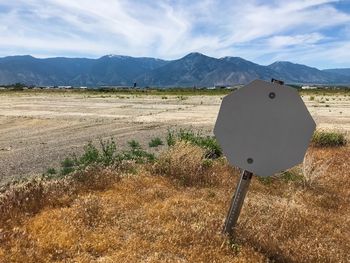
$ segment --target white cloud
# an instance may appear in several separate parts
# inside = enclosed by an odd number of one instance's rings
[[[278,5],[257,5],[255,2],[249,1],[241,5],[237,11],[237,8],[232,8],[232,19],[227,22],[227,31],[233,32],[224,40],[228,45],[235,43],[242,43],[264,37],[268,37],[290,31],[296,31],[304,33],[343,24],[350,21],[350,16],[340,12],[334,8],[328,5],[319,5],[330,1],[294,1],[286,5],[286,1],[278,1]],[[327,19],[331,17],[333,19]]]
[[[288,46],[299,45],[307,45],[314,44],[325,38],[326,37],[321,34],[317,33],[311,33],[311,34],[291,35],[277,35],[272,37],[267,40],[268,44],[273,48],[279,48]]]
[[[27,53],[35,55],[88,56],[96,57],[111,53],[139,56],[152,56],[170,59],[182,56],[189,52],[197,51],[218,57],[228,55],[240,56],[260,62],[267,62],[271,59],[283,57],[294,59],[294,54],[306,54],[309,62],[313,62],[322,52],[330,53],[328,48],[333,47],[335,54],[344,54],[344,44],[347,40],[327,36],[323,31],[339,26],[346,26],[350,21],[350,15],[335,8],[332,3],[337,1],[318,0],[272,1],[249,0],[243,1],[217,1],[213,0],[197,1],[174,0],[158,1],[145,1],[109,0],[100,1],[90,0],[14,0],[10,1],[0,0],[0,55]],[[339,60],[345,60],[339,55]]]

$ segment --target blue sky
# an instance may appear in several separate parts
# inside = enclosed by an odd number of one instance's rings
[[[106,54],[118,54],[134,56],[149,56],[167,59],[179,58],[190,52],[200,52],[213,57],[238,56],[265,65],[278,60],[286,60],[321,68],[350,67],[350,0],[337,1],[317,0],[279,0],[263,1],[255,0],[235,1],[206,0],[200,1],[170,0],[156,1],[102,0],[0,0],[0,56],[28,54],[38,57],[66,56],[71,57],[99,57]]]

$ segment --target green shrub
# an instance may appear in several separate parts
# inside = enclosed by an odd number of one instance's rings
[[[132,141],[128,141],[128,144],[131,149],[141,149],[141,147],[140,143],[134,140],[130,140]]]
[[[61,163],[61,167],[62,167],[61,171],[61,175],[66,175],[73,172],[74,170],[75,172],[75,167],[74,169],[75,164],[74,160],[70,158],[66,157]]]
[[[55,168],[48,168],[45,173],[42,174],[42,178],[49,179],[49,180],[55,178],[59,177],[60,176],[57,172]]]
[[[156,159],[155,158],[154,154],[150,153],[146,152],[148,151],[143,150],[139,142],[132,140],[133,141],[129,141],[128,144],[131,150],[123,151],[119,158],[121,161],[124,160],[132,160],[136,162],[137,163],[143,163],[152,162]]]
[[[346,145],[347,141],[344,134],[337,132],[317,131],[313,134],[312,141],[313,146],[320,147],[337,147]]]
[[[149,142],[149,147],[157,147],[161,145],[163,145],[163,141],[158,137],[154,138]]]
[[[118,159],[118,156],[116,144],[113,138],[109,139],[111,140],[105,140],[107,141],[100,140],[100,144],[102,153],[101,153],[100,157],[99,162],[106,166],[111,165]]]
[[[221,148],[215,138],[215,137],[211,136],[207,136],[203,135],[199,132],[194,132],[193,130],[189,129],[181,129],[175,133],[174,131],[168,131],[167,138],[168,147],[174,145],[176,141],[182,141],[189,142],[202,148],[206,150],[205,155],[206,158],[214,159],[219,157],[222,156],[222,152]]]
[[[71,158],[67,157],[61,163],[61,168],[60,175],[66,175],[75,171],[82,170],[89,166],[93,165],[100,166],[105,166],[118,165],[122,164],[123,160],[132,160],[138,163],[152,162],[156,159],[154,155],[142,149],[140,143],[134,140],[128,142],[129,149],[118,153],[116,144],[113,138],[106,140],[100,140],[100,151],[91,141],[84,147],[84,151],[82,155],[78,157],[74,154]],[[45,175],[50,176],[54,175],[53,170],[48,170]]]
[[[57,170],[56,172],[55,168],[49,168],[48,170],[47,168],[46,174],[50,175],[54,175],[57,174]]]
[[[75,165],[78,166],[83,167],[83,168],[94,163],[97,163],[99,160],[99,150],[91,143],[93,142],[89,142],[85,147],[84,145],[84,152],[82,156],[78,159],[79,158],[75,158]]]
[[[172,146],[175,145],[176,140],[176,136],[174,131],[170,130],[169,129],[166,137],[167,144],[168,146]]]

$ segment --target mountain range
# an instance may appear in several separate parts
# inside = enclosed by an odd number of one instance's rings
[[[27,85],[46,86],[56,85],[89,86],[130,86],[136,82],[138,86],[173,87],[208,87],[218,85],[228,85],[245,84],[257,78],[267,80],[273,78],[283,80],[287,83],[302,84],[350,84],[350,68],[321,70],[311,67],[286,61],[278,61],[266,66],[254,63],[239,57],[230,57],[214,58],[198,53],[191,53],[177,60],[166,60],[144,57],[135,57],[115,55],[107,55],[97,59],[79,58],[67,58],[61,57],[40,59],[28,55],[24,56],[12,56],[0,58],[0,85],[6,85],[16,83],[23,83]]]

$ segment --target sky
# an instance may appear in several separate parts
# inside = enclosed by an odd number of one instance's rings
[[[254,0],[204,0],[200,1],[172,0],[141,0],[137,1],[131,0],[0,0],[0,56],[19,55],[29,54],[39,58],[60,56],[97,58],[107,54],[114,54],[144,57],[153,57],[165,59],[177,59],[191,52],[199,52],[213,57],[238,56],[263,65],[269,64],[275,61],[288,61],[304,64],[322,69],[331,68],[350,67],[350,0],[337,1],[319,0],[270,0],[266,1]]]

